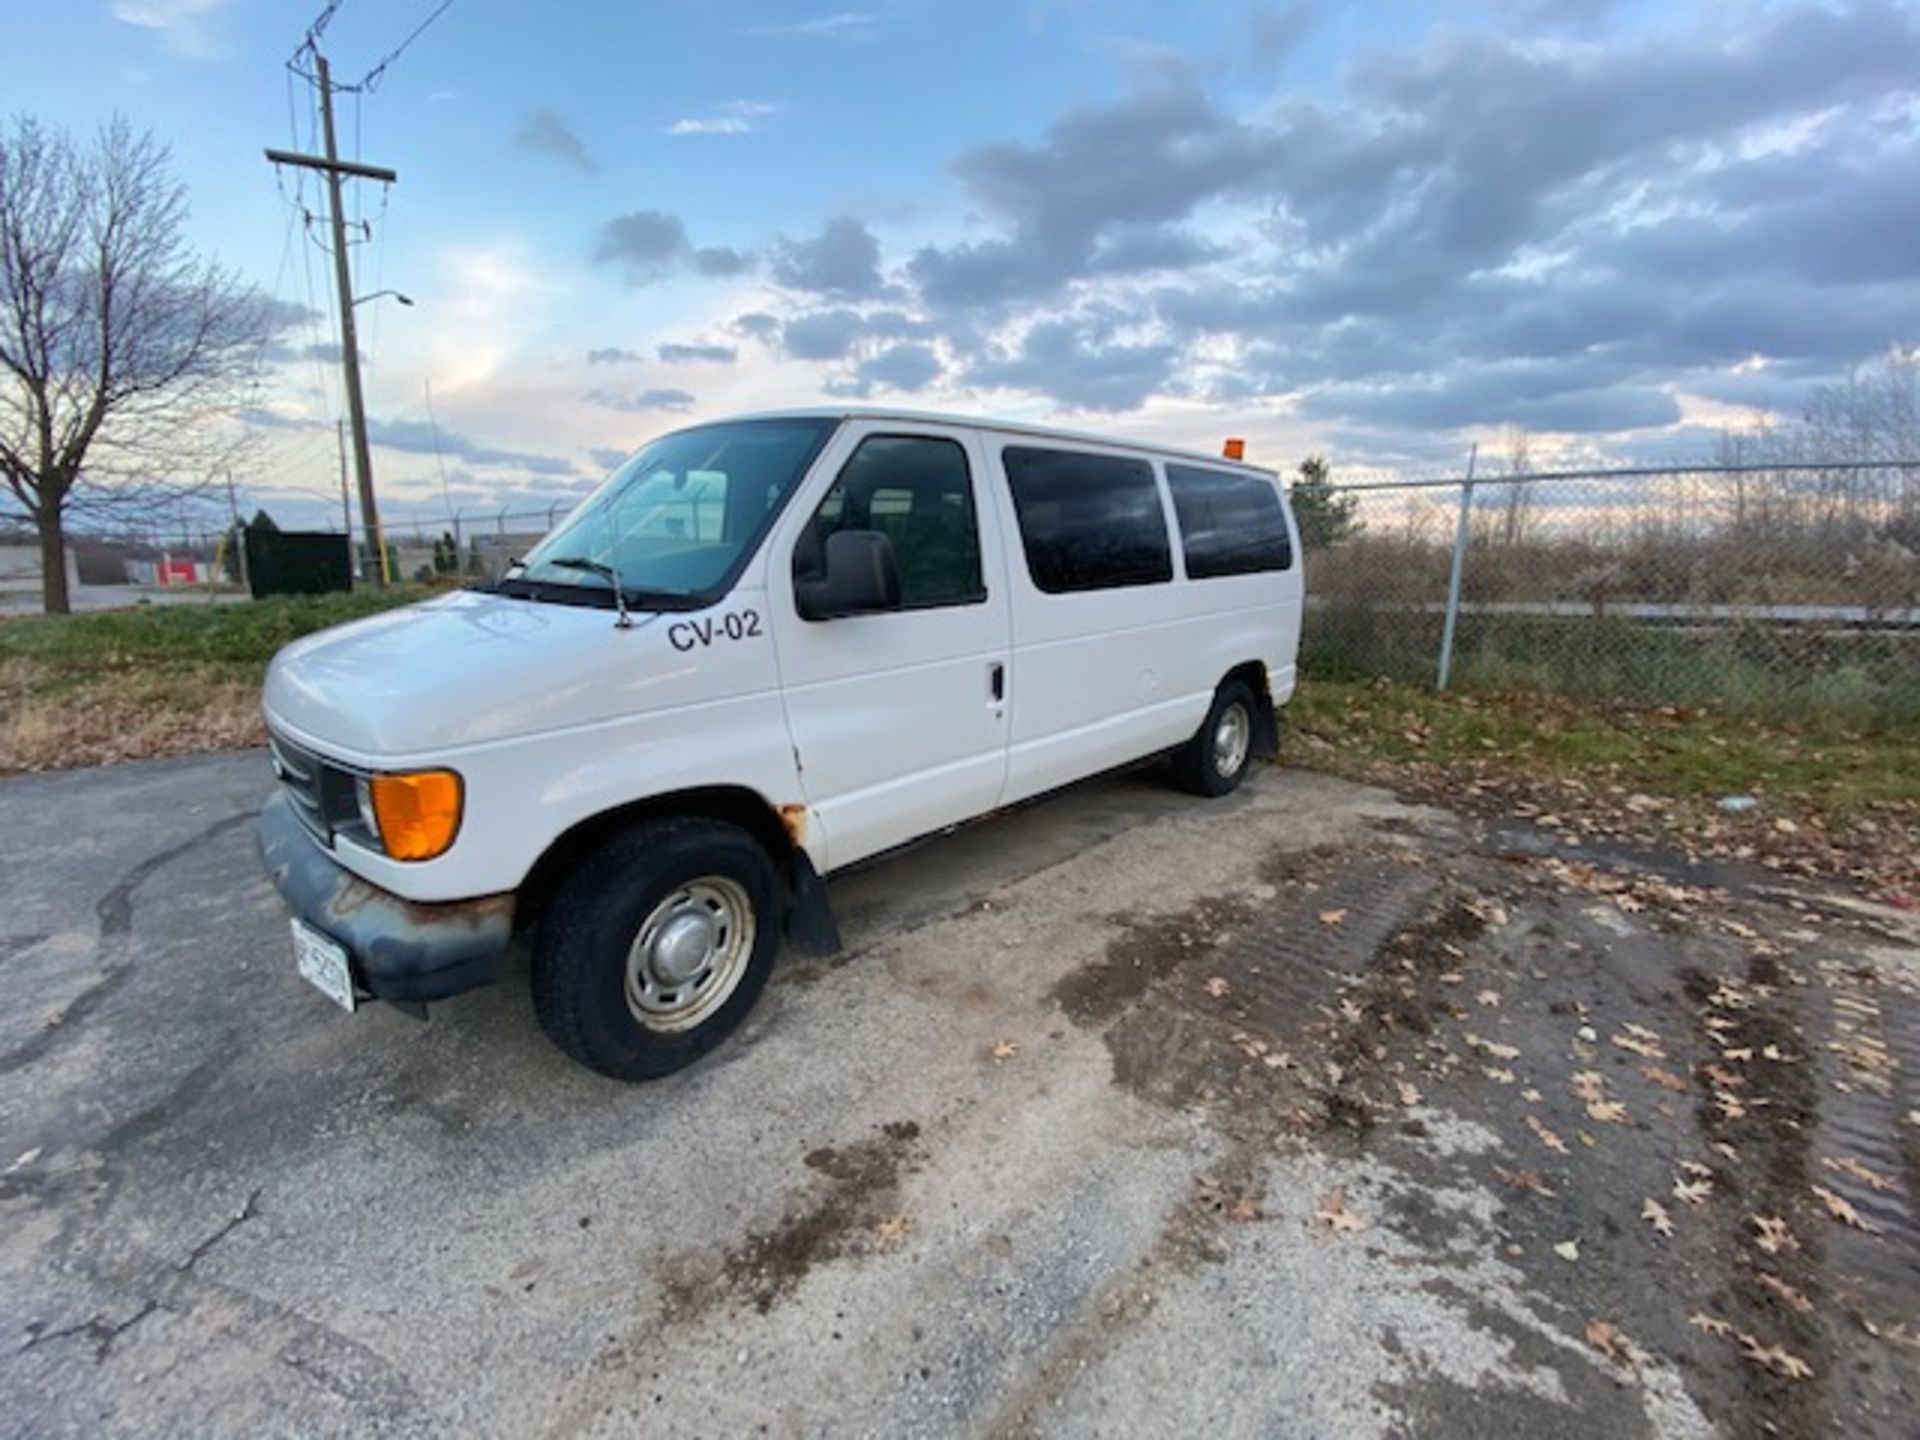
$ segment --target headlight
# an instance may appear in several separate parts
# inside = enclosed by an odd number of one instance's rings
[[[356,796],[364,823],[383,851],[391,858],[404,861],[425,861],[443,854],[452,845],[460,826],[463,808],[463,785],[459,774],[445,769],[380,775],[357,778]]]

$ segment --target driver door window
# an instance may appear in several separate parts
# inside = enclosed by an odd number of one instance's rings
[[[825,580],[826,537],[840,530],[878,530],[890,539],[901,582],[901,610],[911,610],[979,603],[986,599],[971,479],[965,448],[954,440],[939,437],[875,435],[860,442],[796,543],[792,567],[796,587]]]

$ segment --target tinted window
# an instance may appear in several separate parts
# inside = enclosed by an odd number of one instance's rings
[[[1291,564],[1291,544],[1281,502],[1274,484],[1260,477],[1168,463],[1166,473],[1182,535],[1188,576],[1194,579],[1288,569]]]
[[[1049,594],[1165,582],[1173,578],[1170,549],[1160,496],[1150,464],[1144,460],[1010,446],[1003,457],[1020,526],[1029,572],[1036,586]]]
[[[968,464],[963,446],[949,439],[911,436],[872,436],[863,441],[843,468],[794,548],[795,584],[824,580],[826,537],[841,529],[882,531],[890,537],[900,573],[902,608],[921,608],[984,600],[978,533]]]

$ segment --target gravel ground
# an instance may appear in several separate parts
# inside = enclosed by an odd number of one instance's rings
[[[265,792],[265,762],[244,754],[0,782],[0,957],[13,1001],[0,1016],[0,1432],[27,1434],[787,1434],[1739,1435],[1910,1435],[1920,1384],[1918,941],[1903,917],[1749,876],[1454,816],[1305,772],[1274,772],[1214,805],[1176,795],[1152,772],[1110,778],[931,843],[831,885],[850,945],[834,961],[788,961],[747,1031],[691,1073],[628,1089],[570,1067],[536,1032],[523,973],[414,1022],[379,1007],[345,1017],[294,977],[283,918],[253,859],[249,820]]]

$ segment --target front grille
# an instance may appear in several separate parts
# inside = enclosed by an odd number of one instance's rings
[[[331,828],[327,817],[323,779],[323,764],[319,757],[275,732],[269,731],[269,743],[274,771],[301,822],[323,842],[331,843]]]

